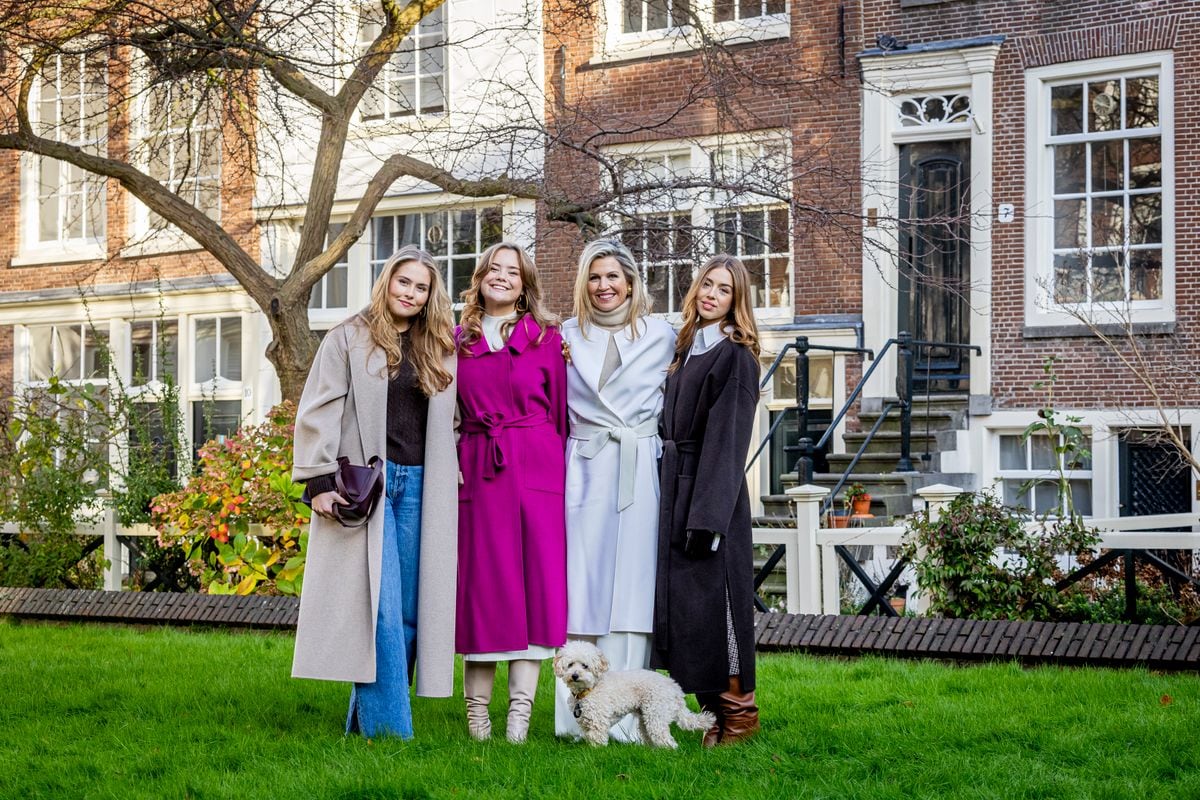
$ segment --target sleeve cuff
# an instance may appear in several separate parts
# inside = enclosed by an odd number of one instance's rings
[[[336,490],[336,483],[334,474],[328,474],[313,477],[306,482],[307,493],[309,497],[314,497],[323,493]]]

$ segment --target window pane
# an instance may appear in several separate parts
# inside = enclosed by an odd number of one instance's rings
[[[1037,514],[1057,513],[1060,509],[1059,505],[1058,484],[1054,481],[1047,480],[1037,482],[1033,488],[1034,500],[1033,510]]]
[[[646,0],[645,4],[646,12],[646,30],[654,30],[666,28],[668,25],[668,6],[669,0]]]
[[[738,0],[739,19],[746,19],[761,16],[762,14],[761,0]]]
[[[627,33],[640,32],[642,29],[642,0],[623,0],[623,32]]]
[[[221,340],[220,365],[222,377],[232,381],[238,381],[242,379],[241,360],[241,331],[242,325],[240,317],[228,317],[220,319],[220,334]]]
[[[1082,199],[1076,200],[1058,200],[1054,201],[1055,217],[1055,232],[1054,247],[1059,248],[1082,248],[1086,246],[1086,236],[1087,230],[1085,222],[1086,201]]]
[[[1073,84],[1071,85],[1054,87],[1051,91],[1051,135],[1075,134],[1082,131],[1082,84]]]
[[[195,371],[194,380],[200,384],[214,379],[217,373],[216,324],[216,319],[196,320],[194,353],[195,363]]]
[[[1075,511],[1084,516],[1091,516],[1093,512],[1092,495],[1092,482],[1089,480],[1070,480],[1069,484]]]
[[[1161,139],[1156,137],[1141,139],[1129,139],[1129,184],[1131,189],[1155,188],[1162,186]]]
[[[324,277],[325,284],[325,308],[346,308],[348,303],[348,267],[342,263],[334,266]]]
[[[108,336],[106,332],[97,330],[90,327],[84,331],[83,369],[82,378],[87,379],[100,379],[106,377],[108,358]]]
[[[1102,302],[1122,301],[1125,297],[1124,284],[1123,257],[1121,253],[1109,251],[1094,254],[1092,261],[1092,272],[1093,278],[1092,297],[1093,301]]]
[[[1020,435],[1001,435],[999,439],[1000,449],[1000,470],[1024,470],[1028,468],[1026,462],[1026,446]]]
[[[485,209],[481,212],[480,227],[480,251],[503,240],[503,217],[502,210],[498,207]]]
[[[1155,300],[1161,298],[1162,286],[1162,269],[1161,250],[1135,250],[1130,253],[1130,300]]]
[[[30,344],[30,380],[40,381],[49,379],[53,373],[52,351],[53,347],[53,326],[40,326],[28,328]]]
[[[734,0],[715,0],[714,5],[714,20],[718,22],[734,20],[734,9],[735,7]]]
[[[222,441],[236,433],[240,423],[241,403],[236,400],[205,401],[192,402],[192,434],[193,458],[195,459],[201,446],[212,439]]]
[[[395,249],[393,238],[394,234],[394,217],[377,217],[372,219],[373,260],[383,262]]]
[[[1092,191],[1098,192],[1115,191],[1124,188],[1124,140],[1097,142],[1092,144],[1091,181]]]
[[[56,355],[57,365],[55,372],[59,377],[70,380],[77,380],[81,378],[82,346],[81,328],[77,326],[60,326],[56,328],[58,342],[58,346]]]
[[[1062,254],[1054,256],[1055,282],[1054,302],[1063,303],[1073,303],[1084,302],[1087,298],[1087,287],[1086,268],[1083,256],[1076,254]]]
[[[451,274],[448,284],[450,291],[451,301],[455,303],[462,302],[462,294],[469,286],[471,277],[476,265],[476,258],[456,258],[451,261]]]
[[[435,257],[445,256],[447,252],[448,236],[447,226],[448,216],[445,212],[424,213],[425,237],[424,248]]]
[[[1143,244],[1158,244],[1162,242],[1162,198],[1159,193],[1143,195],[1135,195],[1130,197],[1130,243],[1134,245]]]
[[[1093,248],[1106,247],[1121,247],[1124,242],[1124,197],[1104,197],[1092,199],[1092,237],[1091,244]]]
[[[1029,506],[1029,502],[1028,493],[1025,486],[1025,481],[1021,479],[1007,479],[1002,482],[1002,493],[1004,505],[1016,509],[1028,510]]]
[[[1049,436],[1043,435],[1034,435],[1029,438],[1031,457],[1031,467],[1035,470],[1057,469],[1057,455]]]
[[[1121,113],[1120,82],[1115,80],[1088,82],[1088,132],[1099,132],[1117,130],[1121,129]]]
[[[1152,77],[1126,79],[1126,128],[1153,127],[1159,125],[1158,104],[1158,77]]]

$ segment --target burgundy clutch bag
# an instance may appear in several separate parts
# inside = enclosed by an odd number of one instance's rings
[[[347,505],[334,504],[333,510],[335,518],[343,527],[357,527],[365,525],[383,492],[384,486],[384,461],[377,456],[372,456],[366,466],[353,465],[346,456],[338,457],[334,478],[337,492],[348,501]],[[311,499],[306,488],[301,500],[311,506]]]

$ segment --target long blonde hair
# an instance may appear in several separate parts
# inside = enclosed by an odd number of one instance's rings
[[[459,345],[462,352],[469,352],[469,348],[482,337],[482,320],[484,309],[481,287],[496,253],[505,249],[511,250],[517,255],[522,285],[522,291],[516,302],[517,318],[502,325],[502,334],[506,340],[518,321],[524,316],[529,315],[542,328],[537,341],[541,341],[548,329],[558,324],[558,317],[545,308],[536,266],[523,247],[515,243],[504,241],[487,248],[481,255],[471,278],[468,288],[462,292],[461,298],[464,303],[460,318],[461,332]]]
[[[652,303],[633,256],[629,249],[620,241],[600,239],[587,243],[579,258],[577,273],[573,291],[574,313],[578,320],[580,331],[587,337],[589,326],[595,324],[594,310],[588,289],[591,265],[600,258],[611,257],[617,261],[630,287],[630,305],[625,321],[629,328],[631,340],[638,337],[637,323],[641,317],[650,313]]]
[[[736,343],[747,347],[757,358],[760,354],[759,337],[751,303],[750,280],[748,270],[738,258],[727,254],[715,254],[701,266],[688,291],[683,302],[682,316],[683,324],[677,338],[675,356],[669,368],[668,373],[674,373],[683,362],[690,350],[703,321],[698,310],[698,296],[705,276],[714,269],[721,268],[728,270],[732,278],[733,296],[730,309],[723,321],[717,323],[729,331],[729,338]]]
[[[398,374],[403,357],[401,341],[388,308],[389,285],[396,271],[405,263],[415,262],[425,267],[430,275],[428,298],[424,307],[411,321],[406,335],[410,342],[409,351],[421,390],[428,398],[450,386],[452,376],[442,361],[454,352],[452,307],[439,270],[432,256],[424,250],[413,245],[405,245],[393,254],[385,263],[372,289],[370,303],[363,314],[373,342],[386,353],[388,374],[393,378]]]

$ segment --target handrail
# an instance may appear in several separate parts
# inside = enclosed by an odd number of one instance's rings
[[[837,494],[844,486],[873,438],[887,417],[888,413],[899,404],[890,402],[885,405],[872,428],[864,439],[855,455],[840,477],[834,487],[826,497],[822,504],[821,513],[823,514],[830,510]]]

